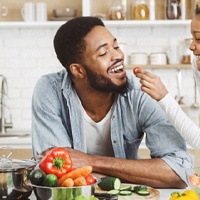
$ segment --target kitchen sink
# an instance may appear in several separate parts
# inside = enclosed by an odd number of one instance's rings
[[[3,138],[14,137],[18,137],[16,138],[23,137],[27,137],[31,135],[31,131],[23,131],[25,130],[21,131],[17,130],[16,131],[14,130],[10,130],[8,131],[4,134],[1,134],[0,132],[0,138],[5,137]]]

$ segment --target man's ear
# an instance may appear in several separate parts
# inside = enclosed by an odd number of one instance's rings
[[[81,64],[76,63],[72,63],[70,66],[70,70],[73,76],[79,78],[81,78],[85,77],[85,70]]]

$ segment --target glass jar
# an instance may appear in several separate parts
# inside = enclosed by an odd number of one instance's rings
[[[183,41],[182,50],[182,59],[181,63],[184,64],[191,64],[191,52],[189,48],[189,47],[191,43],[191,39],[189,38],[188,38]]]
[[[166,9],[166,19],[179,19],[181,16],[181,11],[180,0],[166,0],[166,7],[165,5]]]
[[[110,9],[109,14],[109,19],[112,20],[125,20],[126,12],[125,14],[125,9],[121,2],[122,1],[116,0],[115,0]]]
[[[149,20],[149,15],[150,15],[149,11],[149,7],[148,0],[134,0],[133,3],[132,7],[132,11],[133,19],[138,20]]]

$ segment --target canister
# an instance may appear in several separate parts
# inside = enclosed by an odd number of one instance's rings
[[[138,65],[136,64],[143,65],[147,65],[148,63],[148,54],[144,52],[145,53],[141,52],[143,53],[131,53],[130,57],[130,61],[132,65]]]
[[[150,56],[150,64],[153,65],[166,65],[167,63],[167,57],[165,52],[157,52],[155,53],[151,53]]]

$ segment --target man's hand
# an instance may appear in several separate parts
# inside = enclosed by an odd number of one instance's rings
[[[89,155],[80,151],[67,147],[66,149],[70,154],[72,160],[73,166],[73,168],[76,168],[89,165],[92,166],[92,156]]]

